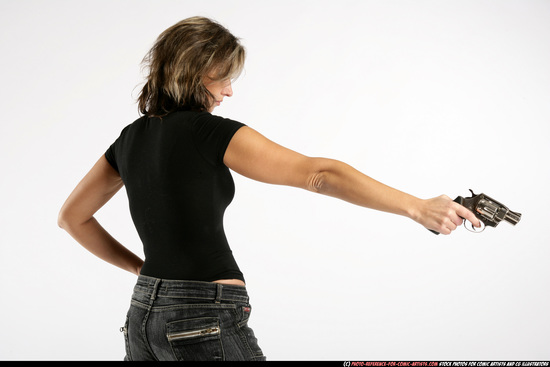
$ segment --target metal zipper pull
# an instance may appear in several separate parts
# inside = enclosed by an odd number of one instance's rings
[[[200,336],[213,335],[219,334],[221,328],[217,327],[211,327],[213,328],[209,328],[184,332],[180,332],[172,334],[167,335],[168,340],[173,340],[189,338],[196,337]]]

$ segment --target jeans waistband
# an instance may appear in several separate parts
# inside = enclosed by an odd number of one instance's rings
[[[134,291],[147,294],[152,299],[157,297],[180,298],[198,299],[216,301],[214,302],[228,301],[249,303],[249,299],[247,291],[244,286],[221,284],[217,283],[200,281],[176,280],[162,279],[143,275],[139,275]]]

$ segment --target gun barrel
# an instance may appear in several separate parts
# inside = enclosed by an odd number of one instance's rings
[[[521,213],[519,213],[508,210],[504,218],[504,220],[513,225],[515,225],[520,221],[521,217]]]

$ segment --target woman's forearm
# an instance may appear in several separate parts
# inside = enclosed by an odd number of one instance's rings
[[[420,199],[379,182],[367,176],[345,163],[333,160],[321,158],[314,158],[314,173],[310,177],[307,188],[316,192],[341,199],[360,206],[391,213],[405,216],[419,223],[425,227],[443,234],[450,234],[465,219],[471,222],[474,226],[479,227],[480,223],[473,213],[464,207],[456,203],[447,196],[443,195],[429,199]]]
[[[138,275],[143,264],[143,260],[126,248],[110,235],[99,223],[93,216],[90,219],[82,223],[75,223],[60,219],[59,226],[64,229],[78,242],[85,248],[92,253],[107,262],[120,268],[128,271],[134,274]]]
[[[314,191],[324,195],[335,197],[360,206],[391,213],[405,216],[416,220],[418,215],[418,209],[422,202],[422,200],[381,183],[364,174],[347,164],[339,161],[322,158],[316,158],[319,168],[316,174],[312,177],[311,182],[308,186]]]

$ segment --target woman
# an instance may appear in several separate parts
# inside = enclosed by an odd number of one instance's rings
[[[150,73],[139,97],[139,109],[143,116],[127,126],[69,196],[59,214],[59,225],[87,249],[105,261],[138,275],[124,330],[127,360],[221,359],[230,360],[261,360],[265,359],[247,322],[251,310],[243,276],[232,254],[224,233],[223,213],[235,194],[229,169],[260,182],[292,186],[335,197],[365,207],[406,216],[426,227],[448,235],[466,218],[478,227],[480,223],[472,213],[445,196],[422,200],[379,183],[344,163],[331,159],[307,157],[276,144],[242,123],[212,115],[213,109],[232,95],[231,80],[239,75],[244,63],[245,52],[238,39],[222,26],[206,18],[194,17],[179,22],[162,33],[144,60]],[[132,218],[144,246],[145,262],[118,242],[105,231],[92,215],[126,185]]]

